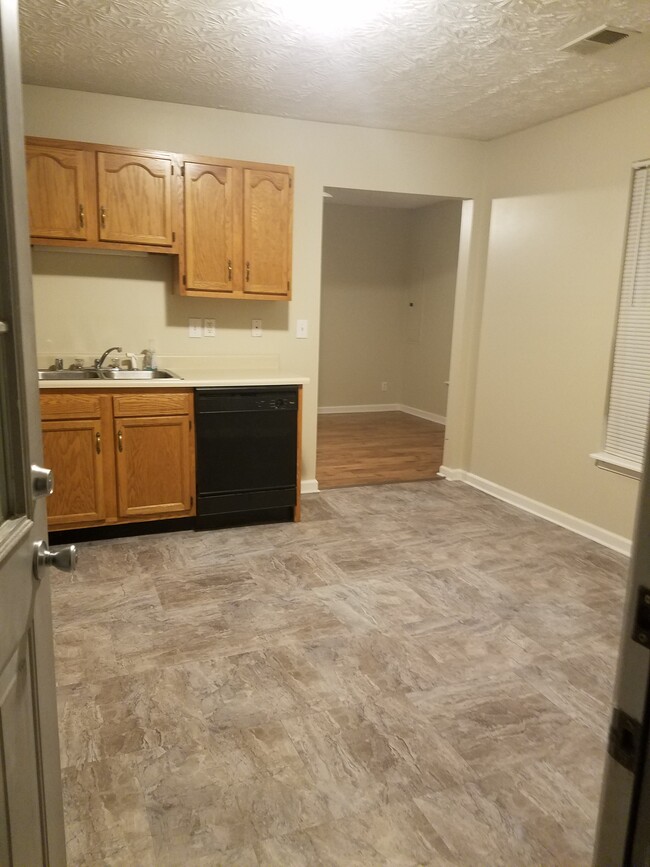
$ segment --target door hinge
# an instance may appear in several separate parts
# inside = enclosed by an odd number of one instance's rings
[[[643,586],[639,586],[637,594],[637,604],[632,635],[632,639],[646,647],[650,648],[650,589]]]
[[[185,273],[182,278],[183,285],[186,286],[187,284],[187,279]]]
[[[640,754],[641,724],[635,719],[631,717],[619,708],[614,708],[609,732],[608,745],[608,753],[616,761],[630,771],[635,772]]]
[[[290,281],[287,281],[287,290],[290,290]]]
[[[176,233],[174,232],[172,232],[172,242],[175,242],[176,240]]]
[[[180,173],[181,173],[181,177],[185,177],[185,166],[184,164],[181,168]]]

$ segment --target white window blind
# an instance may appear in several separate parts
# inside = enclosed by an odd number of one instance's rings
[[[623,268],[611,378],[605,442],[605,452],[608,457],[620,459],[622,465],[640,469],[643,459],[650,402],[650,162],[636,167],[634,171],[628,228]]]

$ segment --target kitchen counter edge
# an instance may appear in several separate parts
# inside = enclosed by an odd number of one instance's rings
[[[66,389],[96,389],[100,390],[131,389],[183,388],[265,386],[307,385],[311,380],[307,377],[267,372],[259,374],[251,372],[213,374],[192,372],[180,379],[132,380],[57,380],[39,381],[39,390]]]

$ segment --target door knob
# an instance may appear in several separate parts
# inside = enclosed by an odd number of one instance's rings
[[[34,575],[39,581],[42,576],[41,569],[45,567],[52,566],[61,571],[70,573],[75,571],[77,563],[77,550],[75,545],[70,545],[53,552],[48,549],[44,540],[34,544],[34,550],[33,569]]]
[[[31,471],[32,495],[34,499],[45,497],[51,495],[54,489],[54,482],[52,470],[32,464]]]

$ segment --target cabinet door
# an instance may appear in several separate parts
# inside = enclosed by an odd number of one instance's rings
[[[101,422],[97,420],[48,421],[42,423],[45,466],[52,469],[54,477],[54,491],[47,501],[48,520],[50,527],[62,525],[102,522],[106,516],[102,452],[103,448],[111,445],[102,442]]]
[[[59,239],[88,240],[88,208],[94,204],[88,198],[90,187],[88,175],[88,152],[61,147],[27,144],[26,149],[30,226],[30,233],[33,237]]]
[[[190,513],[193,505],[190,428],[189,416],[123,418],[114,420],[117,449],[117,469],[118,513],[121,518],[151,516],[163,517]]]
[[[171,246],[173,242],[172,229],[172,182],[173,164],[171,158],[156,158],[98,151],[97,156],[99,224],[99,240],[136,244],[163,246]]]
[[[227,165],[185,163],[184,181],[185,201],[185,233],[187,280],[187,288],[206,291],[231,292],[241,288],[242,265],[241,244],[241,171]]]
[[[244,209],[243,213],[244,263],[245,272],[244,291],[252,294],[288,296],[290,292],[291,259],[292,199],[291,176],[288,172],[243,169]]]

